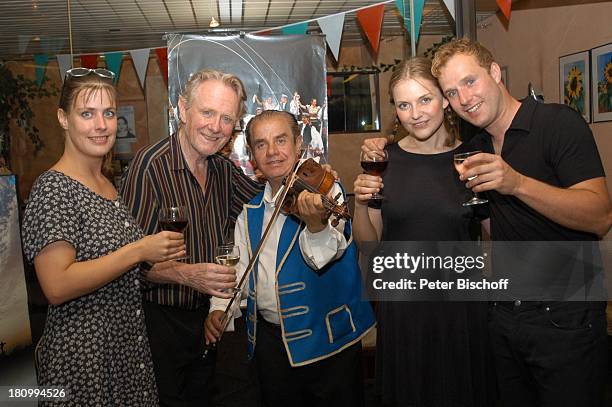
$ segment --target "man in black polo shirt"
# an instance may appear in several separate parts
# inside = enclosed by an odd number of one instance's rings
[[[483,131],[478,136],[483,152],[464,161],[465,170],[460,176],[474,192],[487,192],[490,208],[491,236],[493,240],[512,241],[593,241],[606,234],[611,226],[611,206],[603,168],[591,131],[579,114],[564,106],[539,103],[529,98],[520,102],[510,95],[501,81],[500,68],[489,51],[477,42],[463,39],[450,42],[439,49],[434,58],[432,72],[438,79],[444,94],[457,114]],[[570,302],[566,303],[522,303],[518,300],[513,303],[502,303],[491,309],[491,329],[501,394],[505,406],[604,406],[607,351],[605,303]],[[538,273],[537,267],[520,272]]]

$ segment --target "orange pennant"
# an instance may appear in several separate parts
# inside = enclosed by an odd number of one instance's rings
[[[512,0],[496,0],[497,4],[504,15],[508,21],[510,21],[511,11]]]
[[[357,11],[357,20],[369,41],[370,44],[375,52],[378,52],[380,37],[384,14],[384,3],[376,6],[371,7]]]
[[[85,68],[93,69],[97,68],[98,55],[82,55],[80,56],[81,62],[81,66]]]
[[[167,48],[156,48],[155,51],[158,58],[159,66],[162,73],[163,78],[167,86],[168,82],[168,63]]]

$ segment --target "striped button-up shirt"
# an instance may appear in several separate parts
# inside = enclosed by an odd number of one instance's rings
[[[215,248],[233,238],[232,232],[237,216],[242,210],[242,205],[263,189],[263,185],[257,183],[248,178],[228,159],[218,154],[209,156],[205,190],[203,190],[189,169],[181,150],[177,134],[141,150],[134,157],[122,186],[122,197],[141,226],[145,234],[153,234],[160,231],[158,223],[159,209],[165,206],[183,205],[187,208],[188,224],[185,234],[189,263],[214,263]],[[186,286],[175,284],[151,284],[145,285],[144,298],[149,301],[189,309],[194,309],[208,304],[208,297]]]

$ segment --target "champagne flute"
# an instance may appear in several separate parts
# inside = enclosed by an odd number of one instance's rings
[[[463,165],[463,162],[469,157],[481,153],[481,151],[472,151],[470,152],[454,154],[454,165],[457,171],[461,174],[460,170]],[[466,202],[462,203],[463,206],[467,206],[487,203],[489,200],[482,198],[478,197],[477,193],[472,191],[472,198]],[[477,176],[468,177],[468,181],[474,180]]]
[[[369,175],[380,176],[385,170],[388,164],[388,156],[386,150],[381,150],[379,151],[361,152],[360,159],[361,166],[365,173]],[[385,198],[382,195],[376,192],[372,194],[370,200],[380,200]]]
[[[229,267],[233,267],[237,265],[239,261],[240,257],[240,251],[238,246],[233,244],[225,244],[217,247],[215,257],[215,263]],[[237,288],[224,291],[229,293],[236,292]]]
[[[161,230],[182,233],[187,228],[188,222],[186,207],[184,206],[165,206],[160,209],[159,218],[158,222]],[[189,258],[188,256],[184,256],[176,260],[185,260]]]

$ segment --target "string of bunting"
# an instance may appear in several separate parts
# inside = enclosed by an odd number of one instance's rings
[[[80,66],[92,69],[98,67],[98,60],[100,56],[104,56],[106,68],[115,73],[115,84],[119,79],[124,54],[129,53],[141,85],[144,91],[146,75],[151,49],[155,51],[164,80],[167,84],[167,48],[163,48],[145,48],[126,51],[120,51],[104,53],[87,54],[73,55],[80,59]],[[47,54],[35,54],[34,59],[36,70],[36,82],[40,87],[45,79],[45,72],[49,59]],[[64,80],[67,70],[74,66],[74,61],[70,54],[57,54],[56,56],[61,80]]]
[[[306,34],[310,22],[316,21],[325,35],[327,43],[334,57],[338,61],[345,14],[356,12],[356,19],[373,51],[378,52],[383,21],[385,4],[394,2],[400,14],[403,18],[405,29],[410,33],[410,9],[407,5],[411,0],[387,0],[378,3],[331,15],[252,32],[252,34],[266,35],[278,29],[284,34]],[[115,73],[115,82],[119,79],[120,70],[124,53],[129,51],[143,89],[145,85],[146,70],[151,49],[142,49],[104,53],[108,69]],[[36,67],[36,80],[39,86],[44,82],[44,73],[49,59],[47,54],[36,54],[34,58]],[[413,4],[415,17],[414,25],[416,42],[418,39],[424,4],[424,0],[412,0]],[[383,63],[367,67],[343,66],[342,72],[368,69],[386,73],[400,62],[393,64],[387,64]],[[60,75],[63,81],[66,72],[73,64],[69,54],[56,54],[60,71]],[[167,84],[167,48],[156,48],[155,52],[164,78]],[[99,54],[75,55],[80,56],[82,66],[96,68]],[[496,0],[498,7],[509,22],[511,14],[512,0]],[[63,47],[63,40],[48,39],[45,48],[53,54]],[[29,42],[29,37],[21,35],[19,39],[19,49],[25,52]],[[455,17],[454,0],[443,0],[444,4],[453,18]]]
[[[394,62],[389,64],[385,63],[381,63],[374,65],[367,66],[343,65],[339,72],[350,72],[371,71],[375,71],[379,73],[383,72],[387,72],[391,70],[402,61],[399,59],[394,59]]]
[[[274,31],[280,30],[284,35],[302,35],[307,33],[308,27],[310,22],[317,22],[323,33],[326,37],[327,44],[335,59],[338,60],[341,40],[344,24],[344,18],[346,14],[355,12],[358,13],[357,20],[373,50],[377,52],[379,43],[385,4],[405,0],[387,0],[377,3],[357,8],[352,10],[303,21],[255,31],[250,33],[254,34],[267,35]]]

